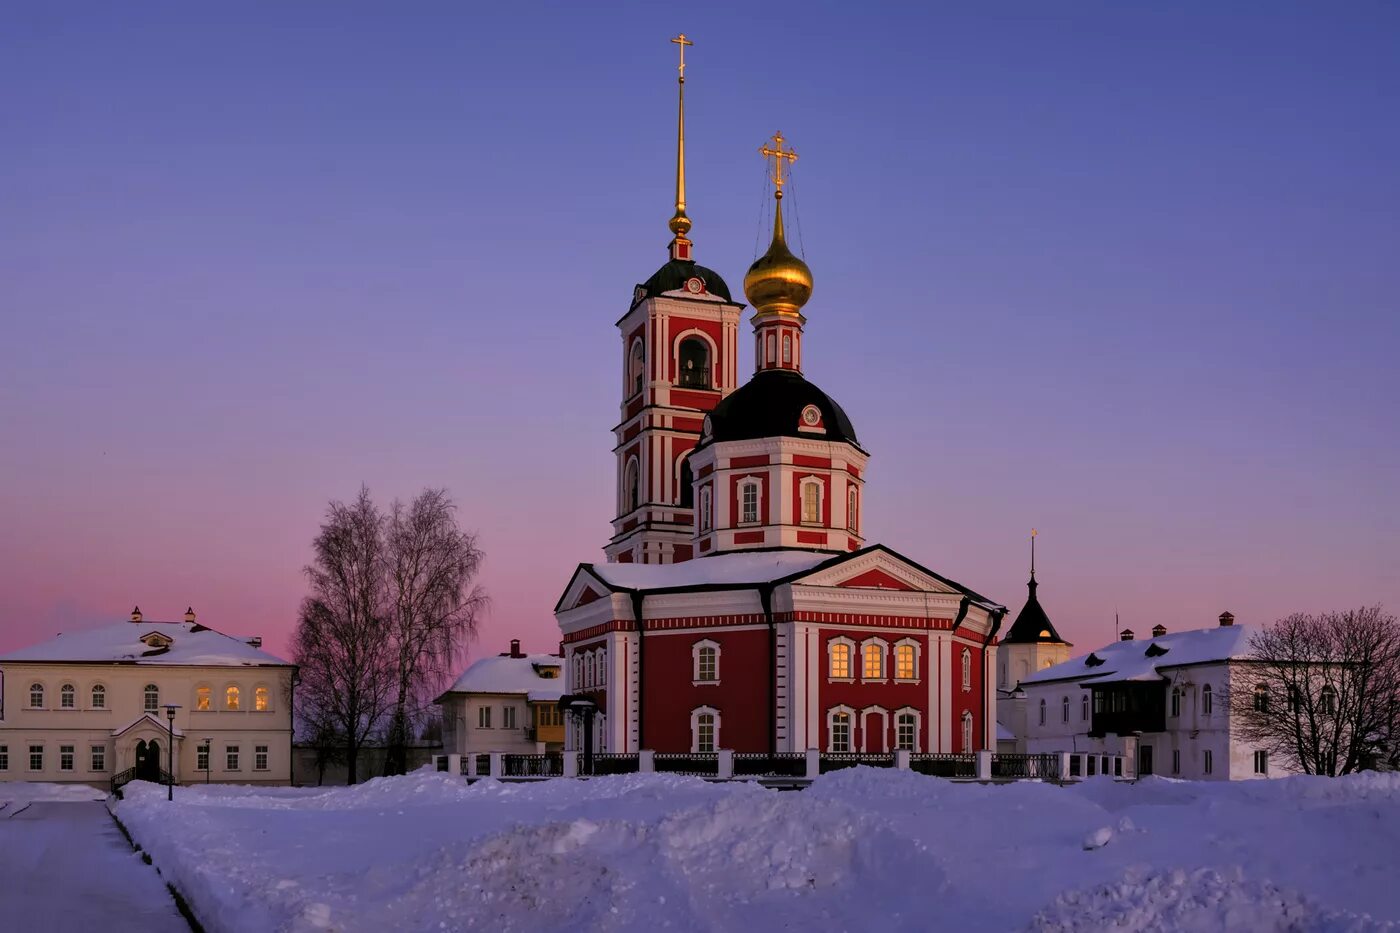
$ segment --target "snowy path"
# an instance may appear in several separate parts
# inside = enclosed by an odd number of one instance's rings
[[[15,801],[0,804],[0,926],[14,930],[40,930],[50,933],[103,930],[112,933],[188,933],[189,929],[157,873],[133,852],[101,802]]]

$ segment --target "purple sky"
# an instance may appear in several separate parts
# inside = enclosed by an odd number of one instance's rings
[[[1400,610],[1400,120],[1400,10],[1392,4],[1236,7],[1101,3],[1001,5],[992,13],[829,6],[511,5],[485,15],[462,4],[326,4],[34,4],[9,10],[0,50],[0,651],[123,615],[138,601],[150,617],[175,618],[191,603],[207,624],[283,647],[304,589],[301,570],[328,499],[352,497],[362,482],[384,500],[446,485],[489,554],[484,579],[495,601],[479,650],[556,645],[552,606],[577,561],[599,560],[610,525],[621,348],[614,326],[633,288],[664,261],[674,156],[674,33],[688,32],[688,173],[696,255],[738,290],[760,234],[761,143],[780,128],[796,147],[801,240],[816,280],[803,356],[807,375],[844,404],[871,455],[866,534],[1018,610],[1024,598],[1029,528],[1040,528],[1041,598],[1063,634],[1086,650],[1110,637],[1115,610],[1134,629],[1202,627],[1227,607],[1248,623],[1286,613],[1379,602]]]

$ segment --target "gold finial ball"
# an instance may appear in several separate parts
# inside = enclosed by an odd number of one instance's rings
[[[691,228],[692,224],[688,217],[680,210],[669,220],[669,228],[674,235],[679,236],[684,236]]]
[[[811,296],[813,284],[812,274],[807,264],[790,252],[781,236],[775,238],[768,251],[751,265],[744,278],[744,289],[747,299],[756,312],[796,315]]]

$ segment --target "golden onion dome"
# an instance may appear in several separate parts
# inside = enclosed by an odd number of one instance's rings
[[[811,271],[803,260],[792,254],[785,241],[781,207],[781,189],[775,207],[773,239],[768,251],[751,265],[744,279],[744,293],[757,314],[769,313],[797,315],[811,296],[813,284]]]

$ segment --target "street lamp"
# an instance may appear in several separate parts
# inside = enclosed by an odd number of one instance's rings
[[[206,758],[205,762],[206,780],[206,786],[210,781],[210,774],[212,767],[212,737],[205,737],[204,741],[205,745],[205,752]]]
[[[165,707],[168,724],[169,759],[168,783],[168,801],[173,802],[173,772],[174,768],[173,723],[176,711],[181,707],[177,704],[166,704]]]
[[[564,694],[557,703],[561,711],[574,714],[581,722],[583,734],[583,773],[592,777],[593,769],[593,723],[597,708],[597,702],[593,697],[581,694]]]

